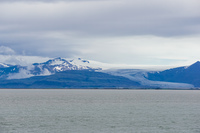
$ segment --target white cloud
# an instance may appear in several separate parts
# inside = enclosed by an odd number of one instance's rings
[[[11,55],[15,54],[15,51],[12,49],[8,47],[4,46],[0,46],[0,55]]]
[[[45,68],[41,74],[39,75],[41,76],[45,76],[53,74],[52,73],[48,71],[49,70]]]
[[[15,65],[19,65],[26,66],[28,65],[29,66],[33,63],[39,63],[44,62],[50,59],[51,58],[46,57],[36,56],[31,56],[15,55],[0,55],[0,62],[3,63]]]
[[[200,34],[199,36],[181,37],[175,37],[177,38],[171,37],[170,38],[151,36],[137,36],[121,37],[94,39],[84,39],[78,41],[88,44],[87,47],[83,44],[79,51],[80,55],[87,59],[97,60],[102,62],[106,62],[132,64],[138,64],[142,65],[146,64],[153,65],[177,65],[187,63],[192,63],[200,59],[200,55],[199,51],[200,47],[199,43],[200,41]]]
[[[33,76],[35,75],[29,74],[31,73],[27,70],[25,69],[21,69],[20,68],[19,73],[9,74],[7,79],[19,79],[28,78]]]

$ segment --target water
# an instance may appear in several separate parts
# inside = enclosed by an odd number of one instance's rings
[[[0,133],[200,133],[200,91],[184,90],[140,90],[22,90],[24,89],[16,90],[4,90],[0,90]]]

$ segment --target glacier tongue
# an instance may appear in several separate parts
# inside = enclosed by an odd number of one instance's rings
[[[160,88],[164,88],[175,89],[173,88],[179,89],[183,89],[194,88],[194,85],[185,83],[172,82],[156,81],[148,80],[146,77],[147,72],[150,72],[146,70],[136,69],[124,69],[120,70],[120,69],[118,70],[114,70],[104,71],[104,72],[117,76],[122,76],[134,81],[138,82],[145,87],[145,86],[147,87]]]

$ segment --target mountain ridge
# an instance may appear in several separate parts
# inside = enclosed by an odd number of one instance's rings
[[[26,66],[5,64],[6,63],[0,63],[0,88],[19,88],[20,86],[23,88],[53,88],[90,88],[94,87],[99,88],[142,88],[140,89],[149,88],[154,88],[177,89],[185,89],[196,88],[200,87],[200,62],[198,61],[193,64],[189,66],[185,66],[168,69],[161,71],[153,71],[142,69],[116,69],[104,70],[95,64],[91,64],[90,61],[79,58],[75,59],[68,59],[57,57],[58,58],[51,59],[41,63],[35,63]],[[61,83],[60,79],[65,79]]]
[[[192,84],[196,87],[200,87],[200,62],[198,61],[193,64],[189,66],[185,67],[179,67],[166,70],[157,72],[149,72],[147,77],[146,78],[150,80],[159,81],[176,82],[183,83],[187,83]]]
[[[15,65],[5,64],[0,67],[0,78],[7,79],[15,79],[28,78],[34,76],[42,76],[56,74],[54,73],[63,71],[72,70],[101,70],[101,68],[97,68],[93,67],[90,66],[89,61],[79,58],[76,60],[67,60],[63,58],[59,57],[57,58],[51,59],[45,62],[41,63],[34,63],[30,65],[26,66]]]

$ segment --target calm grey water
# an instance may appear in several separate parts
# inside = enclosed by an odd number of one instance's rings
[[[0,133],[200,133],[200,91],[184,90],[179,90],[175,91],[169,90],[22,90],[24,89],[16,90],[4,90],[0,90]]]

